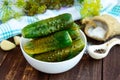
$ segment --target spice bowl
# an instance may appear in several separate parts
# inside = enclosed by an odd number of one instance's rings
[[[71,69],[78,64],[78,63],[81,59],[86,49],[87,43],[86,37],[84,33],[80,30],[81,37],[83,40],[85,44],[85,45],[82,51],[74,57],[70,59],[64,61],[58,62],[48,62],[42,61],[35,59],[30,56],[24,51],[23,46],[29,39],[24,38],[22,37],[20,41],[20,47],[22,51],[23,55],[29,64],[33,67],[39,71],[46,73],[53,74],[61,73],[67,71]]]

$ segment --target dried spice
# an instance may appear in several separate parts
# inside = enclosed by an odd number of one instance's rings
[[[47,5],[37,3],[37,2],[33,0],[30,0],[26,2],[26,5],[24,11],[27,15],[32,16],[36,14],[43,13],[45,12],[47,7],[45,6]]]
[[[47,8],[48,9],[53,9],[51,10],[56,9],[57,10],[61,8],[62,7],[69,7],[73,5],[74,4],[74,0],[63,0],[65,1],[61,0],[28,0],[26,3],[25,9],[24,10],[27,15],[32,16],[36,14],[41,14],[45,12]]]
[[[97,49],[93,52],[97,53],[101,53],[100,54],[107,52],[106,51],[105,49]]]

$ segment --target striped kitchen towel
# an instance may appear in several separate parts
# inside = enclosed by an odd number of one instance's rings
[[[104,14],[108,14],[114,17],[120,22],[120,0],[102,0],[101,3],[103,7],[101,11],[101,15]]]
[[[20,20],[12,19],[7,22],[0,25],[0,41],[1,41],[5,39],[7,39],[13,36],[17,35],[21,33],[21,29],[28,24],[36,21],[36,19],[29,17],[23,17],[25,18]]]

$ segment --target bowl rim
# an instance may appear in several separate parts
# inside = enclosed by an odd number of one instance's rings
[[[23,47],[22,40],[23,39],[24,39],[23,35],[20,40],[20,47],[22,51],[23,56],[26,58],[25,55],[34,61],[36,61],[42,63],[51,64],[55,64],[64,63],[74,59],[81,53],[82,53],[82,57],[83,56],[85,49],[86,51],[87,45],[87,39],[85,34],[81,29],[80,32],[81,33],[85,43],[85,45],[82,51],[78,54],[72,58],[67,60],[65,60],[58,62],[50,62],[38,60],[30,56],[23,50],[22,45]]]

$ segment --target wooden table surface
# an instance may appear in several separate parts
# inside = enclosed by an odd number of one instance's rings
[[[109,54],[106,58],[99,60],[92,59],[88,54],[85,54],[82,58],[81,60],[75,67],[68,71],[63,73],[57,74],[49,74],[43,73],[39,71],[36,70],[30,66],[23,56],[19,46],[18,46],[14,49],[10,51],[6,52],[5,52],[0,49],[0,80],[120,80],[120,47],[119,45],[115,45],[111,50]],[[87,41],[92,41],[96,43],[98,42],[96,41],[87,39],[89,40]],[[11,38],[10,41],[13,41],[13,38]],[[118,36],[119,37],[120,39],[120,36]]]

